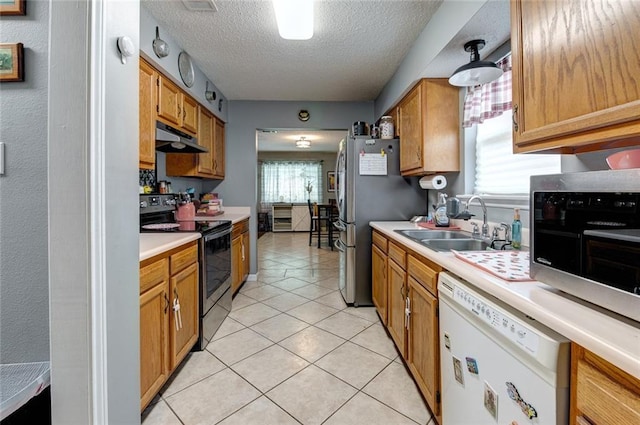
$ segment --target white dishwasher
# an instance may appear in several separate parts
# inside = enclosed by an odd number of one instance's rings
[[[442,390],[442,425],[522,425],[526,424],[561,425],[568,424],[569,414],[570,345],[566,338],[459,278],[443,271],[440,275],[438,284],[439,296],[440,353]]]

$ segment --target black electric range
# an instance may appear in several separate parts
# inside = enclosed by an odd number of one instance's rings
[[[194,221],[177,221],[175,218],[175,211],[177,203],[177,195],[173,194],[151,194],[147,195],[140,195],[140,231],[147,233],[182,232],[198,232],[204,235],[214,231],[221,230],[231,227],[231,221],[222,219],[192,220]]]

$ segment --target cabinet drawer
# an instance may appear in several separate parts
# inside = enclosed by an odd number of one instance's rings
[[[434,295],[437,295],[437,276],[438,272],[423,263],[418,259],[411,255],[408,255],[408,273],[419,283]]]
[[[195,241],[192,245],[170,256],[171,275],[174,275],[198,260],[197,256],[198,256],[197,244]]]
[[[390,241],[388,243],[388,257],[392,259],[400,266],[406,271],[406,252],[402,248]]]
[[[249,230],[249,219],[245,219],[240,222],[233,224],[232,237],[233,238],[235,238],[243,233],[248,232]]]
[[[165,258],[159,260],[140,268],[140,294],[141,294],[156,285],[164,281],[168,280],[169,275],[168,260]]]
[[[373,244],[377,246],[382,252],[386,253],[387,251],[387,239],[381,234],[376,231],[373,231],[372,236],[372,240]]]
[[[579,360],[577,367],[577,381],[576,404],[578,409],[591,422],[598,424],[640,424],[640,399],[637,394],[630,391],[622,385],[612,380],[606,375],[585,361]]]

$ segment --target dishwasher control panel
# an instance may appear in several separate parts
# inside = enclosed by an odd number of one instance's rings
[[[536,355],[539,347],[539,337],[535,331],[523,324],[521,320],[515,318],[495,305],[472,293],[466,289],[456,285],[453,289],[453,300],[464,309],[472,313],[493,330],[501,334],[526,352],[534,356]]]

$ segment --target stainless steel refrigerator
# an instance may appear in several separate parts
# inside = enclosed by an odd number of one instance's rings
[[[339,288],[346,302],[355,306],[372,305],[371,288],[371,232],[369,221],[386,221],[409,220],[412,216],[425,213],[426,207],[427,191],[420,188],[416,177],[405,178],[400,175],[399,164],[399,141],[395,139],[372,139],[367,136],[348,136],[340,142],[336,165],[336,194],[339,217],[334,226],[339,230],[339,237],[334,245],[340,252],[340,275]]]

